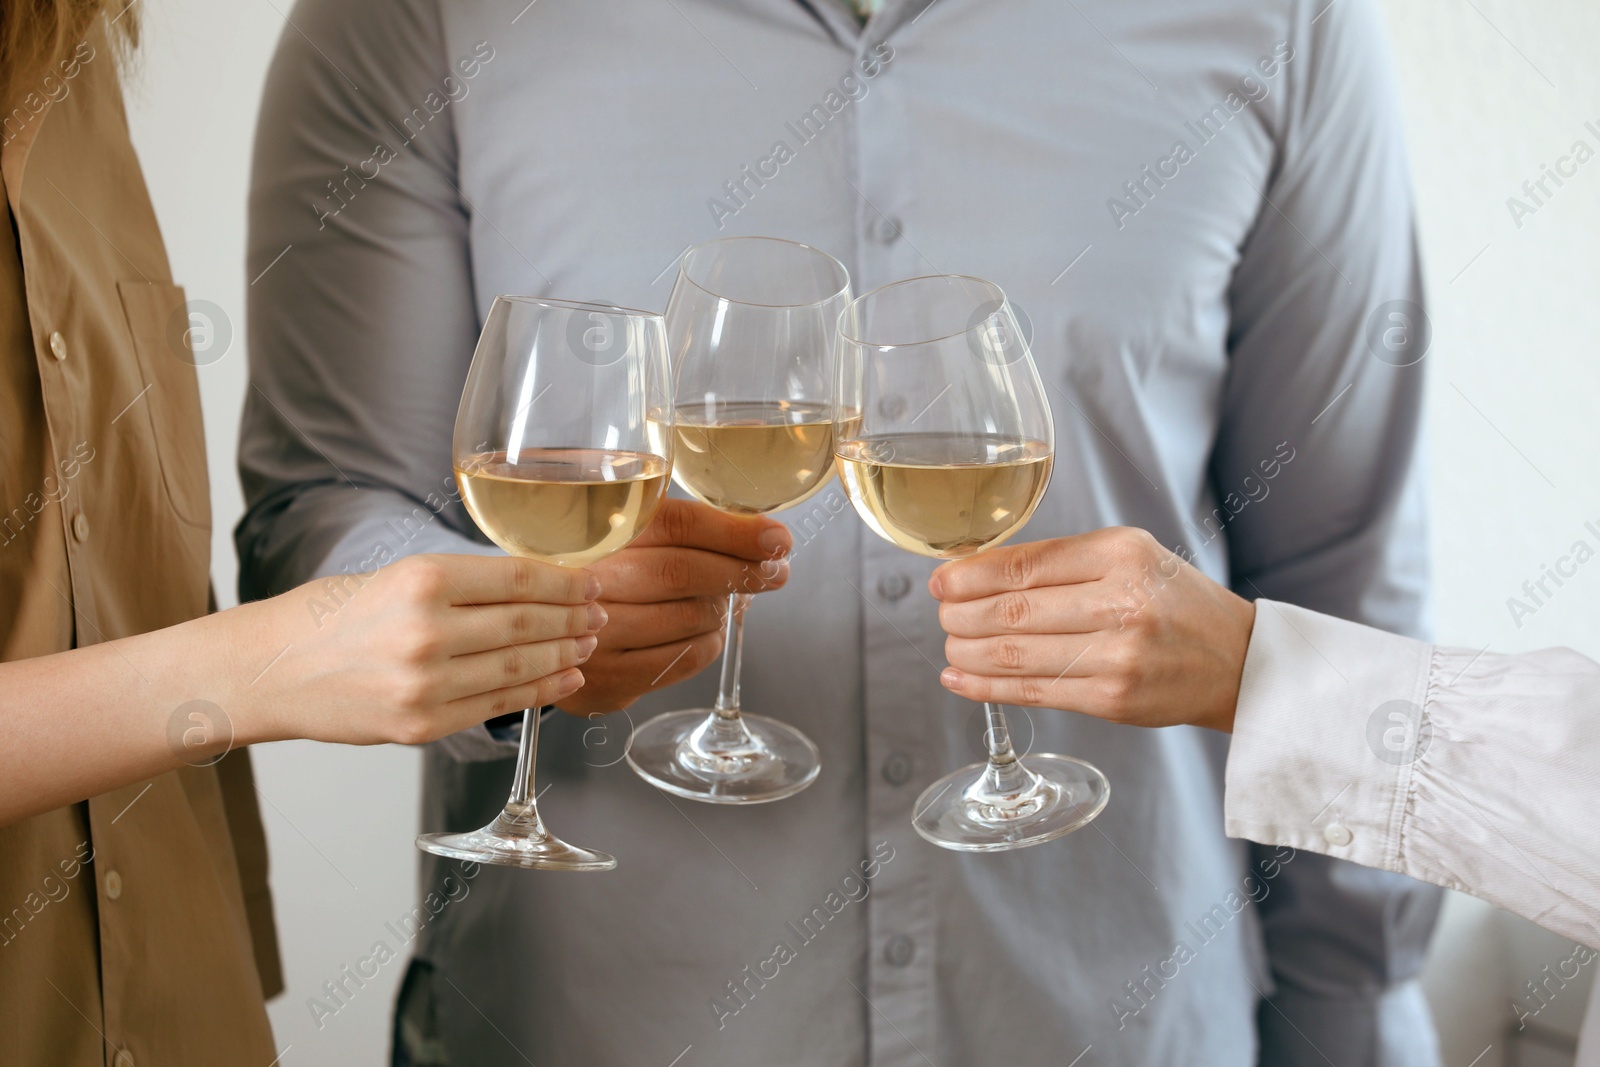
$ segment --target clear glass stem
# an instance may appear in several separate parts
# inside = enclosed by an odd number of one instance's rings
[[[536,807],[535,792],[535,766],[540,713],[538,708],[525,709],[516,769],[510,795],[500,818],[513,825],[517,831],[535,836],[543,836],[544,832]]]
[[[598,871],[614,869],[617,860],[605,853],[570,845],[552,836],[544,826],[536,808],[534,774],[539,722],[539,709],[525,709],[514,781],[506,804],[488,825],[476,831],[426,833],[417,838],[417,846],[428,853],[462,861],[515,868],[578,871]]]
[[[1027,769],[1016,755],[1010,738],[1008,723],[1003,709],[995,703],[984,703],[986,719],[985,743],[988,753],[987,765],[984,774],[971,786],[970,795],[973,800],[992,805],[1011,802],[1038,786],[1037,779]]]
[[[736,593],[728,597],[719,691],[713,705],[660,714],[632,731],[626,757],[639,776],[666,792],[701,802],[728,804],[760,803],[789,797],[810,785],[821,770],[817,747],[799,730],[759,714],[742,712],[740,686],[744,615],[753,597]]]
[[[730,593],[728,599],[728,608],[725,623],[725,647],[721,671],[719,690],[714,707],[716,714],[723,719],[738,719],[740,711],[740,680],[745,613],[752,598],[750,594]]]
[[[728,757],[735,752],[747,757],[756,745],[741,714],[740,703],[740,680],[745,612],[752,598],[750,594],[729,594],[725,625],[725,644],[718,694],[712,710],[697,729],[683,740],[678,758],[686,764],[703,770],[714,767],[725,773],[732,773],[738,764],[727,763]]]

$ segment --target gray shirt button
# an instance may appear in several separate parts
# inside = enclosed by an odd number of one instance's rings
[[[889,964],[896,967],[905,967],[911,962],[915,954],[915,944],[912,938],[903,934],[897,934],[888,939],[884,948],[884,957]]]
[[[895,216],[888,216],[876,215],[867,222],[867,235],[873,242],[887,247],[894,244],[899,240],[903,228],[900,219]]]
[[[889,784],[896,786],[904,785],[910,779],[913,767],[911,758],[905,753],[896,751],[889,754],[882,766],[882,775]]]
[[[905,398],[898,394],[887,394],[879,399],[877,407],[880,414],[886,418],[897,419],[905,414],[907,406]]]
[[[892,602],[901,599],[910,591],[911,583],[910,578],[901,572],[882,576],[877,583],[877,591],[880,597]]]

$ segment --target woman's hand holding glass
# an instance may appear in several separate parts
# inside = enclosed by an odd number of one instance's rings
[[[858,297],[840,317],[837,403],[843,428],[836,450],[840,474],[853,505],[876,534],[909,551],[936,558],[961,559],[992,549],[1022,529],[1044,495],[1054,463],[1054,426],[1048,401],[1025,339],[1002,291],[990,282],[962,276],[931,276],[893,283]],[[1037,753],[1024,759],[1014,752],[1004,712],[994,703],[985,703],[987,761],[961,769],[930,785],[916,803],[912,826],[927,840],[953,850],[983,852],[1023,848],[1059,838],[1095,819],[1107,801],[1109,785],[1099,769],[1071,757]]]
[[[465,507],[484,534],[510,554],[572,569],[599,562],[628,547],[651,523],[665,495],[673,448],[670,372],[663,321],[659,315],[616,306],[543,298],[500,296],[493,302],[472,360],[455,425],[452,460]],[[477,831],[428,833],[416,839],[419,849],[461,861],[522,868],[585,871],[611,870],[617,862],[607,854],[567,844],[550,833],[539,816],[533,783],[540,707],[526,706],[511,796],[495,820]]]
[[[240,660],[241,692],[227,703],[247,742],[299,738],[352,744],[425,743],[519,708],[550,703],[576,693],[585,682],[578,666],[592,654],[606,613],[594,603],[600,586],[593,574],[523,559],[465,555],[418,555],[365,574],[320,579],[290,592],[194,623],[222,630]],[[281,644],[285,651],[264,671],[243,665]]]
[[[942,685],[967,699],[1069,709],[1120,723],[1153,727],[1193,723],[1230,733],[1254,621],[1254,605],[1207,577],[1141,529],[1122,527],[1004,548],[939,567],[929,582],[930,593],[940,602],[939,619],[948,635]]]

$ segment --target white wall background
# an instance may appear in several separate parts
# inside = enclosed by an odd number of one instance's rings
[[[1600,360],[1594,357],[1600,314],[1600,157],[1589,161],[1518,228],[1505,203],[1582,140],[1600,153],[1600,7],[1591,0],[1383,0],[1398,55],[1421,208],[1422,239],[1432,298],[1431,435],[1439,636],[1443,642],[1504,652],[1564,644],[1600,659],[1600,564],[1583,569],[1538,613],[1515,626],[1505,603],[1600,519],[1600,481],[1592,472],[1600,447]],[[237,420],[246,386],[243,344],[245,200],[257,96],[290,0],[145,0],[146,42],[128,100],[132,122],[178,282],[231,315],[235,342],[227,357],[201,370],[216,524],[214,575],[223,604],[233,603],[236,569],[230,535],[242,507],[233,462]],[[377,1067],[386,1060],[388,1014],[400,968],[396,962],[319,1029],[305,1001],[380,936],[384,923],[410,909],[419,760],[404,748],[351,749],[292,742],[256,751],[290,991],[270,1008],[285,1066]],[[1586,992],[1570,988],[1529,1023],[1555,1052],[1512,1048],[1510,999],[1545,966],[1566,958],[1571,945],[1470,898],[1454,897],[1434,949],[1427,977],[1450,1067],[1523,1067],[1563,1063],[1558,1049],[1575,1028]]]

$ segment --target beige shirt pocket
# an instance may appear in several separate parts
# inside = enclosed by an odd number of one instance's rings
[[[211,527],[208,472],[199,389],[188,339],[189,323],[184,289],[171,283],[118,281],[117,286],[134,345],[145,392],[143,406],[149,418],[168,498],[176,516],[194,526]]]

